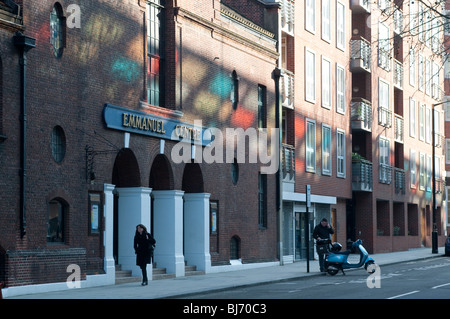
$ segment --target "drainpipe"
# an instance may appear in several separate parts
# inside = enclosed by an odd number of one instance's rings
[[[21,83],[20,98],[21,106],[20,117],[21,137],[20,144],[21,142],[20,155],[20,220],[20,230],[21,238],[25,237],[26,231],[26,177],[27,173],[26,162],[26,124],[27,120],[26,103],[26,66],[27,62],[26,53],[31,49],[35,47],[35,39],[24,35],[20,32],[17,32],[13,38],[14,45],[18,48],[20,54],[19,61],[21,72],[21,77],[20,81]]]

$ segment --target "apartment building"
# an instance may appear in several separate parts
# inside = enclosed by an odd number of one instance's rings
[[[446,232],[446,211],[444,197],[443,177],[445,169],[443,141],[444,127],[443,98],[443,49],[442,3],[431,1],[361,1],[352,1],[352,29],[350,70],[352,74],[351,124],[352,130],[352,180],[353,200],[348,222],[350,237],[361,237],[371,252],[386,252],[424,246],[431,247],[433,229],[438,233],[438,241],[441,245]],[[435,185],[433,185],[433,168],[435,172]]]
[[[307,235],[323,217],[328,218],[336,231],[333,239],[343,242],[347,241],[346,219],[348,203],[352,199],[351,178],[351,154],[350,105],[352,76],[349,71],[351,27],[351,9],[348,1],[314,0],[298,1],[282,0],[280,65],[283,75],[281,89],[283,112],[282,156],[283,166],[282,176],[283,212],[281,220],[281,237],[284,263],[300,259],[305,259],[307,255]],[[313,243],[311,242],[309,256],[313,257]]]

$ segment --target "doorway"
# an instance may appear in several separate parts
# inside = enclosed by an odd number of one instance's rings
[[[306,238],[307,231],[307,227],[309,227],[309,259],[312,260],[314,259],[314,241],[312,237],[312,233],[314,228],[312,217],[312,213],[300,212],[295,212],[295,260],[306,260],[307,256],[307,236]]]

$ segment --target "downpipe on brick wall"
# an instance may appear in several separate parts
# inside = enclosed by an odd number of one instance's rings
[[[21,104],[20,119],[21,136],[20,163],[20,216],[20,234],[22,239],[26,233],[26,175],[27,171],[26,162],[26,147],[27,143],[26,136],[27,127],[26,94],[26,71],[27,59],[26,55],[29,50],[35,47],[35,39],[24,35],[20,32],[17,32],[13,38],[13,42],[20,52],[19,59],[21,77],[20,78],[20,100]]]

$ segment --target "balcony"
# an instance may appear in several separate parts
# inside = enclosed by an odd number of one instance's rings
[[[379,182],[385,184],[391,184],[392,180],[392,166],[386,164],[380,163],[379,166]]]
[[[397,114],[394,114],[394,139],[396,142],[403,143],[404,141],[404,121],[403,117]]]
[[[439,83],[432,83],[432,96],[435,100],[439,101],[443,101],[443,100],[445,93],[442,89]]]
[[[351,130],[361,130],[371,132],[372,124],[372,106],[370,102],[362,98],[356,98],[351,101]]]
[[[371,47],[370,42],[365,39],[361,37],[361,39],[351,40],[351,63],[350,67],[352,72],[371,72]]]
[[[294,35],[294,31],[295,11],[295,1],[293,0],[282,0],[281,2],[280,0],[281,6],[281,27],[282,31],[287,33],[291,35]]]
[[[384,49],[383,47],[379,46],[378,51],[378,66],[382,68],[387,71],[390,71],[391,68],[390,63],[391,56],[389,50]]]
[[[387,128],[390,128],[392,125],[392,111],[383,107],[379,107],[378,110],[378,124]]]
[[[395,193],[398,194],[405,194],[406,186],[405,170],[396,167],[394,168],[395,182]]]
[[[441,148],[442,147],[443,147],[445,140],[445,136],[439,133],[435,133],[435,138],[434,143],[435,147]]]
[[[283,182],[289,182],[294,183],[295,181],[295,149],[294,147],[289,145],[283,144],[282,147],[282,164]]]
[[[371,162],[363,159],[352,159],[352,190],[354,191],[373,192],[373,170],[372,166],[373,166]]]
[[[403,65],[400,61],[396,60],[394,60],[394,86],[400,89],[402,89],[403,85]]]
[[[403,14],[401,10],[396,6],[394,13],[394,32],[399,35],[403,34],[402,33],[403,27]]]
[[[283,69],[283,74],[281,86],[282,104],[285,107],[293,109],[294,107],[294,78],[295,80],[294,73],[293,73],[287,70]]]
[[[370,13],[371,11],[370,4],[370,0],[352,0],[351,3],[351,10],[356,13]]]

